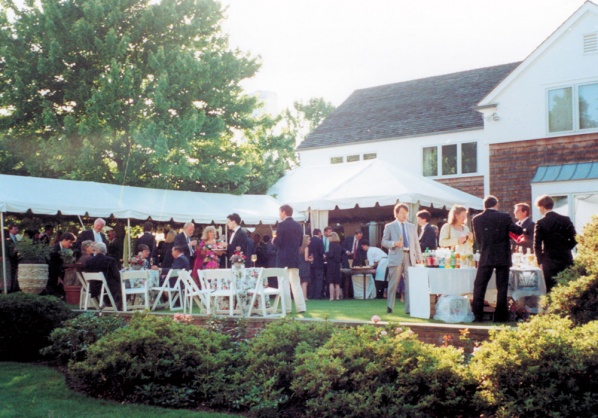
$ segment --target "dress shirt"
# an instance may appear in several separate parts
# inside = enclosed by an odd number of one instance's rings
[[[190,257],[193,257],[194,255],[194,249],[192,245],[190,244],[191,240],[191,237],[188,236],[185,231],[183,231],[184,235],[185,235],[188,246],[189,247]]]
[[[93,230],[94,237],[94,241],[100,243],[102,243],[103,242],[102,237],[100,232],[95,232],[97,231]]]
[[[236,233],[240,228],[240,225],[238,225],[232,232],[229,240],[229,244],[233,242],[234,237]]]

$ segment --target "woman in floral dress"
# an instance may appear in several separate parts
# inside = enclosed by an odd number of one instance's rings
[[[216,230],[214,226],[207,226],[204,230],[196,251],[196,256],[192,272],[192,276],[194,279],[198,279],[198,275],[197,270],[214,269],[219,269],[219,254],[222,251],[216,249],[219,248],[218,243],[216,240]]]

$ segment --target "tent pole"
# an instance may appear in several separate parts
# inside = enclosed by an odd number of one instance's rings
[[[7,295],[7,279],[6,258],[6,254],[4,228],[4,213],[0,211],[0,234],[2,242],[1,246],[2,248],[2,258],[3,280],[3,286],[4,294]]]
[[[82,230],[86,230],[85,226],[82,220],[80,215],[77,215],[78,218],[81,224],[82,228]]]
[[[131,233],[130,218],[127,218],[128,236],[127,247],[128,245],[128,253],[129,259],[131,256]]]

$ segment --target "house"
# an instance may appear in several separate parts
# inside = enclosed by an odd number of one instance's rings
[[[571,164],[580,164],[580,170],[570,179],[560,176],[554,186],[560,210],[575,218],[576,200],[592,201],[598,192],[598,176],[591,163],[598,163],[598,5],[587,1],[532,53],[524,61],[364,89],[356,91],[317,127],[297,148],[302,167],[352,163],[372,159],[383,159],[404,169],[479,197],[494,193],[501,202],[501,209],[511,211],[513,204],[521,201],[532,202],[538,194],[551,191],[551,185],[544,173],[571,169]]]

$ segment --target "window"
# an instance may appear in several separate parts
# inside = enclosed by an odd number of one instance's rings
[[[550,133],[555,133],[598,128],[598,83],[572,86],[548,90],[548,129]]]
[[[351,156],[347,156],[347,162],[353,162],[360,161],[360,155],[349,155]]]
[[[330,161],[332,165],[333,164],[339,164],[344,162],[344,158],[342,156],[340,157],[331,157]]]
[[[427,147],[423,147],[423,175],[427,177],[442,176],[446,176],[477,173],[477,142],[470,142],[466,143]]]
[[[363,160],[369,160],[376,159],[377,157],[377,153],[366,153],[368,154],[363,154]]]

